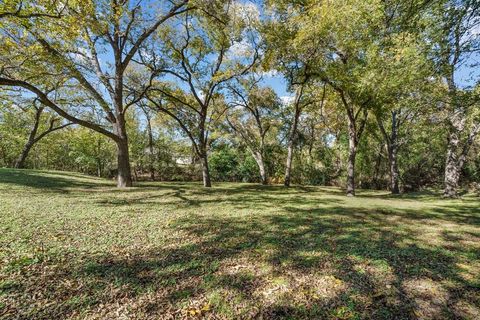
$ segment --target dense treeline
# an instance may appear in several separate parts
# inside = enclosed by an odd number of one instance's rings
[[[480,182],[480,159],[478,155],[480,127],[479,77],[476,62],[480,56],[480,4],[476,1],[437,0],[255,1],[178,0],[158,3],[108,0],[71,1],[51,0],[11,0],[0,3],[0,166],[78,171],[117,179],[119,187],[127,187],[139,179],[202,181],[207,188],[214,181],[235,181],[267,183],[333,185],[345,187],[348,195],[355,195],[355,188],[390,189],[394,194],[430,187],[443,187],[446,196],[455,197],[462,188],[475,188]]]

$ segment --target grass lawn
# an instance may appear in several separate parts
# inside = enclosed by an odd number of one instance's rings
[[[238,319],[480,319],[480,199],[468,195],[459,200],[443,200],[434,192],[393,197],[384,192],[363,191],[355,198],[348,198],[337,188],[261,186],[250,184],[218,183],[209,191],[194,183],[141,183],[129,190],[117,190],[111,181],[71,173],[0,169],[0,319],[168,319],[177,318]]]

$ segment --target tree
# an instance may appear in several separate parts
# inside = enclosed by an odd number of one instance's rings
[[[398,164],[398,151],[400,147],[400,126],[404,124],[415,110],[412,106],[417,105],[414,100],[422,100],[422,90],[425,92],[429,90],[427,79],[430,71],[430,65],[426,62],[425,45],[421,42],[421,33],[415,30],[419,28],[419,18],[426,1],[401,1],[386,2],[381,9],[385,18],[381,24],[381,37],[379,37],[380,44],[377,57],[373,57],[370,68],[375,76],[371,78],[375,88],[375,93],[372,97],[373,112],[386,146],[390,174],[390,191],[394,194],[400,193],[400,176]]]
[[[444,197],[456,197],[459,185],[460,175],[470,148],[475,139],[480,132],[480,121],[478,117],[478,97],[477,93],[461,85],[462,80],[458,76],[460,71],[465,65],[472,64],[471,58],[480,52],[480,38],[477,31],[480,24],[480,2],[472,0],[461,1],[447,0],[433,2],[427,15],[429,28],[429,39],[432,44],[432,56],[437,68],[437,75],[446,85],[442,99],[445,115],[445,121],[449,129],[445,162],[444,185]]]
[[[370,111],[378,105],[378,84],[386,80],[390,83],[399,84],[398,77],[389,80],[385,71],[392,59],[391,51],[401,55],[401,48],[405,43],[401,41],[386,41],[388,33],[386,20],[390,19],[391,11],[398,8],[387,1],[373,0],[327,1],[297,1],[271,1],[270,6],[275,11],[276,29],[278,29],[278,22],[285,26],[278,31],[276,41],[280,40],[287,56],[291,57],[289,66],[308,66],[305,70],[312,80],[326,84],[336,92],[339,102],[338,106],[344,110],[348,131],[348,151],[346,193],[352,197],[355,193],[355,164],[358,146],[363,135]]]
[[[301,3],[286,1],[271,2],[271,7],[275,12],[274,30],[276,30],[274,39],[281,44],[282,51],[274,49],[284,55],[282,66],[287,69],[296,71],[295,76],[301,75],[305,81],[296,83],[304,83],[308,80],[315,78],[331,86],[340,97],[341,104],[346,111],[349,131],[349,153],[347,173],[347,195],[353,196],[355,192],[355,161],[357,146],[363,132],[367,118],[367,109],[369,101],[368,94],[362,79],[365,74],[365,61],[370,55],[371,40],[375,24],[375,15],[370,12],[372,8],[371,3],[363,4],[358,1],[352,1],[347,3],[306,1]],[[368,9],[369,15],[365,15]]]
[[[298,137],[298,129],[301,115],[305,107],[313,102],[306,97],[308,79],[306,79],[298,84],[294,85],[295,89],[295,96],[293,101],[290,106],[293,107],[293,114],[291,123],[288,131],[287,138],[287,155],[285,169],[284,186],[289,187],[291,183],[291,173],[294,153],[295,147]]]
[[[3,0],[0,4],[0,20],[6,18],[11,17],[27,19],[32,18],[38,17],[51,18],[60,18],[64,9],[66,8],[66,5],[62,4],[60,0],[37,0],[33,1],[21,0]]]
[[[155,8],[126,0],[122,1],[99,0],[80,2],[63,9],[61,20],[35,16],[28,19],[22,19],[12,16],[9,23],[5,23],[2,32],[6,36],[2,42],[5,52],[1,61],[0,85],[4,86],[19,87],[31,92],[46,106],[52,109],[67,120],[86,127],[107,136],[115,142],[117,147],[118,187],[130,187],[132,183],[125,115],[129,107],[135,105],[143,95],[132,97],[124,97],[124,83],[125,73],[149,37],[171,18],[192,9],[188,0],[171,1],[171,5],[161,4]],[[74,107],[75,103],[69,96],[61,95],[61,89],[69,85],[81,90],[84,96],[90,99],[89,103],[94,106],[95,111],[104,115],[106,123],[91,122],[83,117],[84,109]],[[51,98],[52,92],[61,97],[62,103],[56,103]],[[105,57],[112,61],[102,62]],[[70,105],[70,110],[65,109],[65,105]],[[149,83],[145,83],[143,93]],[[59,75],[62,80],[58,81]]]
[[[268,184],[268,178],[265,164],[267,135],[272,129],[280,103],[279,99],[271,87],[260,87],[258,84],[262,79],[249,79],[247,80],[240,80],[228,88],[232,95],[232,100],[229,104],[229,111],[227,114],[227,121],[234,134],[245,144],[251,153],[257,164],[259,171],[261,183],[264,185]]]
[[[61,119],[56,118],[51,114],[48,121],[48,126],[46,129],[39,133],[39,129],[44,111],[45,107],[42,105],[38,105],[38,101],[36,99],[33,103],[34,115],[34,121],[26,142],[15,164],[15,168],[21,169],[25,168],[25,162],[33,146],[46,136],[51,133],[69,126],[73,123],[59,123]],[[26,114],[29,111],[23,110]]]
[[[312,76],[312,69],[315,69],[312,53],[296,47],[295,43],[300,27],[297,22],[289,13],[292,8],[299,9],[300,4],[292,4],[292,6],[285,6],[289,1],[283,2],[267,1],[267,8],[273,11],[271,19],[266,21],[263,35],[266,39],[267,47],[266,57],[264,61],[264,68],[281,73],[287,81],[288,91],[294,94],[293,102],[286,105],[292,108],[291,120],[286,137],[287,151],[285,167],[284,184],[287,188],[291,183],[291,174],[293,162],[295,146],[298,136],[298,128],[303,109],[308,105],[313,103],[310,85],[315,82]]]
[[[26,168],[26,161],[29,154],[33,147],[48,135],[52,133],[72,125],[72,123],[65,123],[52,112],[45,110],[45,106],[41,105],[38,100],[29,98],[25,99],[18,96],[2,96],[3,103],[1,105],[0,120],[2,120],[2,126],[5,126],[4,130],[8,131],[9,139],[14,140],[13,136],[18,136],[18,145],[12,147],[9,151],[14,154],[16,159],[10,163],[16,168],[21,169]],[[16,117],[16,121],[12,120]]]
[[[157,75],[156,80],[147,93],[147,98],[157,110],[170,116],[175,120],[192,142],[195,151],[201,162],[204,187],[211,187],[211,182],[208,163],[209,133],[213,125],[223,113],[225,108],[223,91],[229,82],[246,74],[255,67],[259,58],[258,36],[254,25],[256,12],[236,2],[212,1],[207,8],[186,14],[178,25],[178,29],[163,33],[163,38],[152,46],[148,52],[141,57],[143,65],[153,73]],[[170,61],[161,60],[162,55],[171,57]],[[169,81],[172,77],[175,82]]]
[[[154,138],[152,126],[152,111],[148,106],[141,102],[140,107],[144,114],[146,121],[146,128],[148,140],[148,152],[149,150],[148,159],[148,164],[150,175],[151,180],[154,181],[155,179],[155,157]]]

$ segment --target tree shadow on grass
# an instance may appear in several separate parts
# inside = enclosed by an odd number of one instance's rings
[[[23,318],[61,317],[78,314],[81,310],[105,318],[122,315],[153,319],[158,318],[200,316],[213,318],[306,319],[352,318],[377,319],[472,319],[478,316],[480,301],[480,283],[475,276],[469,277],[465,264],[474,272],[480,263],[478,255],[473,254],[479,247],[467,242],[452,246],[451,240],[472,240],[473,235],[446,229],[438,222],[438,243],[432,243],[422,229],[428,213],[416,211],[387,213],[359,208],[330,207],[303,209],[286,207],[282,214],[269,214],[237,217],[192,215],[176,220],[169,228],[183,234],[182,243],[174,243],[161,247],[139,248],[97,256],[71,257],[66,265],[56,264],[58,269],[45,277],[45,265],[39,265],[38,275],[29,275],[29,292],[45,298],[45,303]],[[470,223],[471,228],[476,228],[478,220],[464,220],[463,214],[452,209],[449,223]],[[12,285],[8,294],[16,295],[17,302],[27,304],[29,295],[23,295]],[[430,216],[431,226],[438,221],[436,216]]]
[[[215,190],[209,191],[207,197],[202,191],[192,190],[188,188],[176,187],[164,193],[145,194],[124,198],[101,199],[95,202],[99,205],[107,207],[151,206],[155,204],[162,206],[174,206],[177,208],[207,208],[213,205],[224,205],[236,209],[256,209],[254,210],[277,208],[284,208],[292,205],[314,207],[321,205],[341,204],[344,203],[344,199],[329,197],[315,198],[310,195],[306,196],[302,192],[298,194],[292,194],[287,197],[279,197],[274,193],[267,192],[261,193],[251,192],[237,193],[239,194],[224,193],[224,191]]]
[[[174,198],[158,204],[193,207],[201,213],[186,215],[167,226],[173,234],[182,235],[163,246],[133,247],[109,253],[104,252],[28,258],[9,266],[13,278],[0,284],[0,319],[52,319],[94,315],[98,318],[136,317],[150,319],[193,316],[210,318],[317,319],[410,319],[479,318],[480,288],[478,273],[480,266],[478,250],[480,215],[476,201],[455,205],[447,202],[421,210],[408,209],[345,207],[345,199],[336,197],[341,191],[319,188],[293,188],[286,190],[281,186],[226,185],[207,190],[186,184],[163,184],[158,187],[168,189],[167,193],[141,194],[124,199],[100,200],[97,204],[107,206],[138,206],[155,203],[161,198]],[[27,172],[16,176],[13,171],[7,178],[0,173],[0,182],[29,186],[35,177],[35,187],[63,190],[70,188],[95,188],[98,183],[66,180]],[[235,209],[271,209],[266,213],[255,215],[225,215],[199,210],[203,207],[214,210],[213,204]],[[329,196],[320,198],[311,196],[316,191]],[[157,189],[157,184],[145,188]]]
[[[46,172],[33,170],[15,169],[0,169],[0,184],[20,186],[38,189],[41,189],[46,192],[60,192],[67,193],[70,189],[75,188],[90,189],[110,186],[111,184],[105,180],[73,173],[69,174],[62,172],[57,174],[54,172]],[[64,177],[66,176],[72,177],[70,179]]]

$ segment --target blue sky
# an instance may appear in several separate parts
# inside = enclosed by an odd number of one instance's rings
[[[456,81],[459,86],[463,88],[470,88],[474,86],[479,82],[480,78],[480,53],[478,53],[470,56],[464,64],[457,70],[455,75]]]
[[[478,68],[478,64],[480,60],[480,55],[476,54],[471,56],[456,72],[456,81],[459,86],[465,88],[474,86],[480,77],[480,68]],[[263,84],[272,87],[280,97],[292,96],[292,93],[287,91],[287,85],[285,79],[280,74],[272,72],[264,76]],[[240,0],[238,1],[244,4],[248,3],[250,6],[254,5],[259,12],[261,11],[258,4],[262,2],[259,0],[253,2],[248,0]],[[113,60],[110,52],[106,52],[101,58],[105,62]],[[146,1],[150,4],[150,0]],[[473,67],[474,63],[476,67]]]

